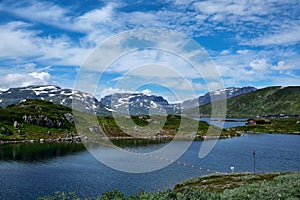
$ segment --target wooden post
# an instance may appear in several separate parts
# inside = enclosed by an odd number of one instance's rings
[[[253,154],[253,174],[257,173],[255,171],[256,165],[255,167],[256,164],[256,160],[255,159],[256,153],[254,149]]]

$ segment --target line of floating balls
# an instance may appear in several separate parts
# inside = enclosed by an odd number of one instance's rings
[[[224,172],[220,172],[215,170],[210,169],[191,164],[185,162],[172,160],[161,156],[152,155],[151,153],[140,152],[132,149],[126,148],[122,148],[118,146],[110,144],[104,143],[106,142],[101,142],[97,140],[98,141],[94,141],[94,143],[98,143],[98,144],[122,150],[133,153],[139,154],[145,156],[150,157],[164,161],[171,163],[175,163],[181,166],[188,167],[197,170],[199,170],[211,173],[212,174],[221,174],[225,175],[229,173]]]

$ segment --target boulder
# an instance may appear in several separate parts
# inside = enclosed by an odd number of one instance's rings
[[[64,117],[69,123],[74,124],[75,120],[74,122],[74,118],[72,114],[70,113],[66,113],[65,112]]]
[[[17,128],[21,125],[16,121],[15,120],[13,124],[14,128]]]

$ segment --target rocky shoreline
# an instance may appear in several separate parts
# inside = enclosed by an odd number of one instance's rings
[[[6,144],[27,143],[37,143],[37,142],[41,143],[62,142],[82,142],[83,140],[87,141],[88,140],[92,140],[90,141],[102,139],[101,137],[96,139],[94,138],[90,138],[86,136],[80,136],[76,135],[76,136],[67,137],[49,138],[34,139],[14,140],[0,140],[0,145],[2,144]],[[154,136],[146,137],[148,136],[142,137],[136,137],[124,136],[122,137],[102,137],[104,138],[103,139],[116,140],[127,140],[132,139],[132,140],[136,139],[155,140],[173,140],[175,136]],[[230,135],[222,136],[198,136],[194,137],[194,140],[221,139],[226,139],[234,137],[239,137],[244,135],[240,134],[238,135],[233,135],[235,136]],[[177,139],[184,140],[191,140],[192,138],[191,136],[187,136],[185,137],[177,137]]]
[[[54,139],[50,138],[33,139],[15,140],[0,140],[0,145],[3,144],[7,144],[24,143],[34,143],[38,142],[41,143],[58,142],[80,142],[84,139],[88,139],[89,138],[78,136],[74,136],[72,137],[68,137],[62,138],[64,137],[52,138]]]

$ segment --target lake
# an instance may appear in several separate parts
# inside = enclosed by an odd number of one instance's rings
[[[211,173],[206,171],[192,168],[174,163],[165,168],[153,172],[138,174],[127,173],[114,170],[102,164],[97,160],[79,143],[54,143],[50,144],[30,143],[25,144],[6,144],[0,146],[0,199],[34,199],[40,196],[52,194],[57,191],[77,191],[78,195],[91,197],[99,195],[108,190],[118,189],[127,195],[138,192],[141,190],[150,191],[157,191],[172,188],[177,183],[186,179]],[[235,166],[235,172],[253,172],[253,160],[252,151],[256,151],[256,173],[288,171],[300,171],[300,136],[296,135],[245,134],[245,136],[228,139],[219,140],[210,154],[203,159],[199,159],[198,154],[202,141],[195,141],[179,160],[192,165],[202,166],[204,168],[220,172],[231,173],[230,167]],[[162,143],[148,141],[126,141],[126,145],[133,149],[141,152],[154,150],[166,144]],[[108,152],[109,148],[105,147]]]
[[[202,121],[204,121],[208,123],[219,127],[226,128],[230,128],[238,126],[244,126],[246,124],[247,120],[248,119],[242,118],[227,118],[223,119],[219,118],[195,118],[195,120]]]

